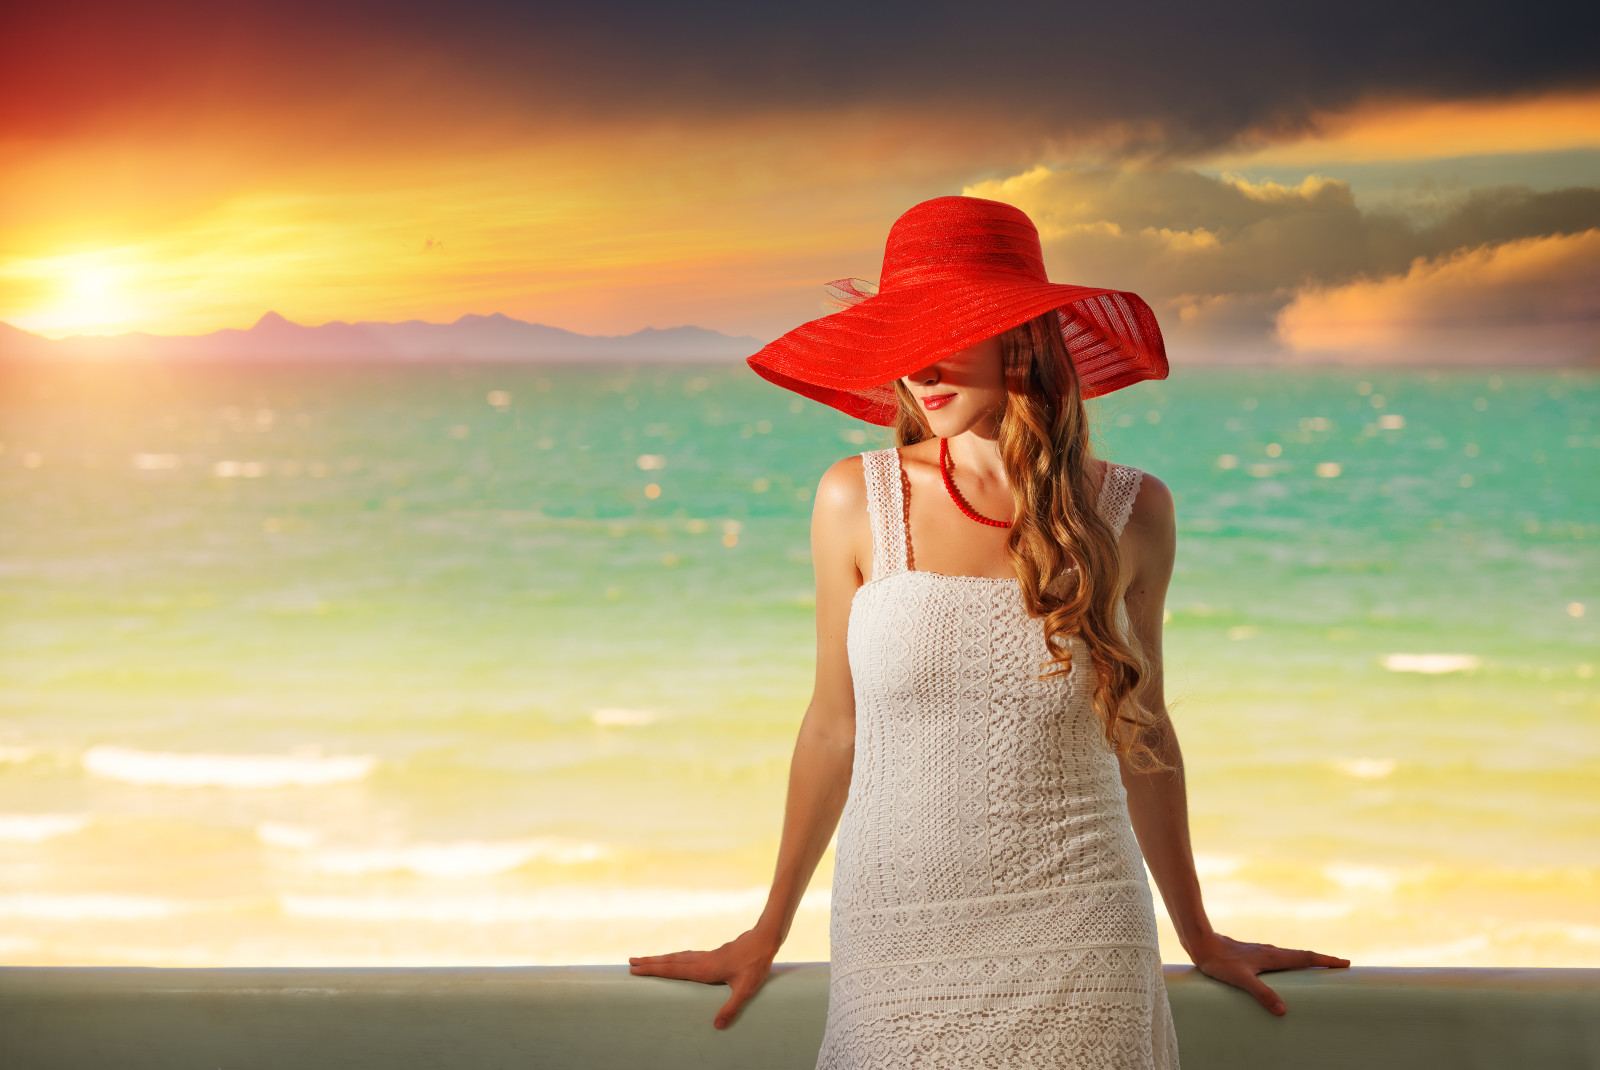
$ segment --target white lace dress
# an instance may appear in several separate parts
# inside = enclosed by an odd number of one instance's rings
[[[831,915],[832,974],[819,1070],[874,1068],[1177,1068],[1177,1046],[1162,975],[1152,900],[1114,755],[1104,743],[1091,703],[1094,668],[1077,640],[1071,674],[1039,681],[1046,648],[1041,622],[1027,615],[1016,580],[941,575],[908,569],[904,492],[896,449],[863,453],[873,536],[873,578],[855,593],[846,639],[856,701],[855,761],[838,835]],[[1120,535],[1143,475],[1138,469],[1111,464],[1098,500],[1101,514]]]

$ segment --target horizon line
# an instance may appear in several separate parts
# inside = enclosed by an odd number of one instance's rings
[[[288,325],[313,330],[330,326],[360,326],[366,324],[393,326],[416,324],[431,326],[452,326],[467,318],[488,319],[499,318],[527,326],[548,328],[588,339],[625,339],[650,331],[663,332],[687,329],[705,331],[733,340],[752,340],[765,344],[770,340],[747,334],[732,335],[716,328],[687,323],[666,327],[646,326],[625,334],[589,334],[548,323],[520,319],[502,312],[483,313],[465,312],[448,321],[434,321],[418,318],[395,320],[362,319],[354,320],[332,319],[316,324],[298,322],[270,308],[246,327],[228,326],[191,334],[163,334],[137,328],[109,333],[73,333],[58,337],[25,327],[6,319],[0,319],[0,325],[51,342],[62,342],[77,338],[90,339],[112,339],[136,335],[154,338],[199,338],[225,331],[247,332],[274,318]]]

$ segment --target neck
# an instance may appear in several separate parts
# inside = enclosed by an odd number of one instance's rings
[[[953,465],[980,486],[991,483],[997,483],[1003,486],[1008,483],[997,439],[992,428],[976,427],[948,439],[949,454]]]

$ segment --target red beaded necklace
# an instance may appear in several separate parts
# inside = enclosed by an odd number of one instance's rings
[[[981,515],[971,508],[957,489],[952,478],[953,465],[949,463],[948,446],[948,439],[940,438],[940,466],[945,486],[950,496],[962,513],[970,519],[986,525],[1005,528],[1010,527],[1012,522],[993,519]]]

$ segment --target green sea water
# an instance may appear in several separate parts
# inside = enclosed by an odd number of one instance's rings
[[[230,964],[595,962],[728,940],[755,920],[775,856],[789,754],[809,693],[814,656],[808,526],[815,481],[839,457],[887,443],[880,431],[760,382],[741,364],[663,367],[4,368],[0,403],[0,571],[0,962]],[[1594,373],[1179,370],[1092,404],[1100,452],[1163,478],[1178,502],[1179,544],[1165,636],[1169,699],[1186,755],[1194,845],[1215,924],[1236,936],[1344,954],[1363,964],[1600,964],[1600,379]],[[825,958],[829,857],[782,957]],[[1164,927],[1167,961],[1184,960]]]

